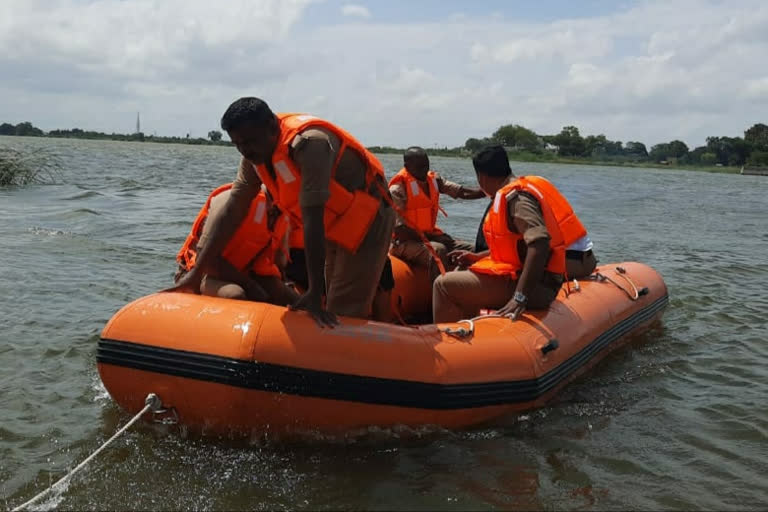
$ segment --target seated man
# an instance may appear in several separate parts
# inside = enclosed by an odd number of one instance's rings
[[[404,167],[389,181],[389,189],[399,214],[395,227],[391,254],[413,265],[430,267],[433,279],[437,274],[437,268],[433,260],[433,253],[440,257],[445,267],[450,268],[450,262],[446,257],[447,253],[454,250],[472,250],[472,244],[456,240],[438,228],[436,224],[439,207],[439,194],[445,194],[453,198],[474,199],[485,197],[483,192],[478,189],[466,187],[444,179],[437,173],[431,170],[429,159],[424,149],[419,147],[411,147],[404,153]],[[432,245],[433,251],[424,245],[424,237]]]
[[[268,302],[280,305],[286,305],[297,299],[298,295],[283,283],[278,265],[282,267],[287,235],[287,217],[271,206],[266,194],[263,190],[252,201],[247,215],[212,266],[214,270],[204,275],[200,288],[201,294],[226,298]],[[175,277],[176,282],[195,266],[197,255],[209,240],[210,228],[229,196],[232,185],[228,184],[217,188],[210,196],[199,213],[183,246],[177,255],[179,269]]]
[[[597,260],[593,252],[593,243],[587,234],[566,248],[566,277],[569,279],[579,279],[587,277],[593,273],[597,265]],[[474,252],[477,253],[483,252],[488,250],[488,248],[483,231],[484,220],[494,201],[491,201],[485,211],[479,224],[476,238]]]
[[[433,322],[451,322],[476,316],[482,308],[498,309],[498,313],[516,320],[527,307],[535,309],[546,308],[555,299],[564,279],[566,268],[566,247],[585,236],[586,231],[566,200],[549,181],[537,176],[516,177],[512,174],[506,152],[502,146],[496,145],[482,149],[472,160],[481,189],[494,200],[484,220],[483,231],[489,250],[481,253],[454,251],[450,256],[460,265],[472,264],[468,270],[451,272],[436,279],[433,288]]]

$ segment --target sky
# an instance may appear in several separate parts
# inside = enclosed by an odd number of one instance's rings
[[[309,112],[341,125],[366,145],[461,146],[468,137],[486,137],[502,124],[521,124],[541,134],[555,134],[567,125],[577,125],[582,135],[603,133],[611,140],[640,141],[649,146],[678,138],[692,147],[704,144],[707,135],[741,136],[754,122],[768,123],[768,3],[763,0],[525,1],[389,0],[385,1],[283,0],[1,0],[0,5],[0,123],[28,121],[45,130],[71,128],[124,133],[134,132],[137,112],[141,114],[142,131],[149,134],[203,136],[219,127],[220,117],[230,103],[241,96],[259,96],[276,111]]]

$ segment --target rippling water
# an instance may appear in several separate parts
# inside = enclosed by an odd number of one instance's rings
[[[768,348],[766,330],[768,259],[768,178],[668,170],[517,164],[519,172],[538,172],[552,179],[564,192],[589,228],[601,261],[640,260],[664,274],[672,299],[662,325],[608,358],[546,408],[508,420],[504,425],[470,432],[375,430],[347,439],[319,439],[282,445],[265,440],[210,440],[191,437],[176,427],[136,426],[69,483],[42,503],[42,508],[138,510],[153,509],[217,510],[224,509],[653,509],[765,510],[768,506]],[[0,147],[46,148],[59,155],[64,166],[60,184],[0,190],[0,496],[0,502],[10,509],[42,490],[93,451],[129,418],[109,398],[100,382],[94,361],[99,332],[113,313],[128,301],[170,284],[175,267],[173,258],[208,191],[234,177],[238,156],[232,148],[0,137]],[[456,236],[472,239],[485,203],[444,200],[450,217],[440,223]],[[469,160],[433,158],[433,166],[451,180],[474,182]],[[401,166],[399,156],[382,156],[389,176]]]

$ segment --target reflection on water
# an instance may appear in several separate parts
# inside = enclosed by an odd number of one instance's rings
[[[662,324],[639,336],[566,390],[548,407],[506,419],[503,423],[465,433],[438,429],[368,429],[341,438],[313,435],[281,443],[259,436],[252,439],[200,439],[175,426],[143,424],[130,431],[63,489],[49,498],[39,509],[192,509],[196,510],[293,509],[589,510],[642,509],[765,509],[768,502],[768,406],[768,350],[765,327],[766,296],[762,284],[767,276],[764,178],[663,170],[518,164],[519,173],[536,172],[551,178],[566,194],[589,229],[601,261],[640,260],[658,269],[666,278],[672,299]],[[63,184],[0,190],[0,404],[0,494],[9,509],[39,492],[92,452],[129,418],[107,396],[95,368],[96,341],[105,322],[124,303],[168,285],[175,269],[173,258],[200,206],[212,188],[233,178],[238,157],[231,148],[0,137],[0,146],[52,147],[64,161]],[[473,240],[485,202],[444,199],[450,216],[440,224],[457,237]],[[452,180],[473,183],[470,161],[433,158],[433,167]],[[381,157],[390,176],[402,166],[400,156]]]

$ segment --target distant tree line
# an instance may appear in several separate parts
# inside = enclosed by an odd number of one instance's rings
[[[648,150],[643,142],[633,141],[623,142],[608,140],[604,134],[583,137],[576,126],[565,126],[557,135],[540,135],[529,129],[519,125],[510,124],[499,127],[490,137],[469,139],[465,142],[464,149],[472,153],[488,143],[499,143],[505,146],[511,154],[517,153],[535,155],[555,154],[560,157],[619,162],[643,162],[713,166],[719,164],[725,166],[737,166],[747,164],[768,165],[768,126],[759,122],[744,132],[744,137],[706,137],[706,144],[690,150],[684,142],[677,140],[654,145]]]
[[[678,140],[657,144],[648,149],[644,143],[637,141],[611,141],[604,134],[582,136],[576,126],[565,126],[557,135],[540,135],[522,125],[510,124],[501,126],[489,137],[468,139],[462,147],[426,148],[431,155],[466,156],[491,143],[499,143],[506,147],[510,154],[524,160],[545,160],[566,159],[591,161],[713,166],[768,165],[768,125],[759,123],[746,130],[743,137],[706,137],[706,144],[690,150],[684,142]],[[143,133],[123,134],[88,131],[77,128],[45,132],[27,121],[15,125],[8,123],[0,123],[0,135],[37,136],[90,139],[193,144],[231,145],[231,142],[222,140],[222,132],[214,130],[208,132],[208,138],[172,137],[149,135]],[[369,150],[379,153],[402,153],[404,149],[386,146],[371,146]]]
[[[230,141],[223,141],[221,132],[217,130],[208,131],[208,138],[193,138],[188,134],[184,137],[174,137],[147,135],[141,132],[130,134],[108,133],[84,130],[78,128],[68,129],[58,129],[45,132],[28,122],[23,122],[15,125],[8,123],[0,123],[0,135],[21,136],[31,136],[61,138],[68,138],[102,140],[132,141],[147,142],[176,143],[199,145],[230,145]]]

